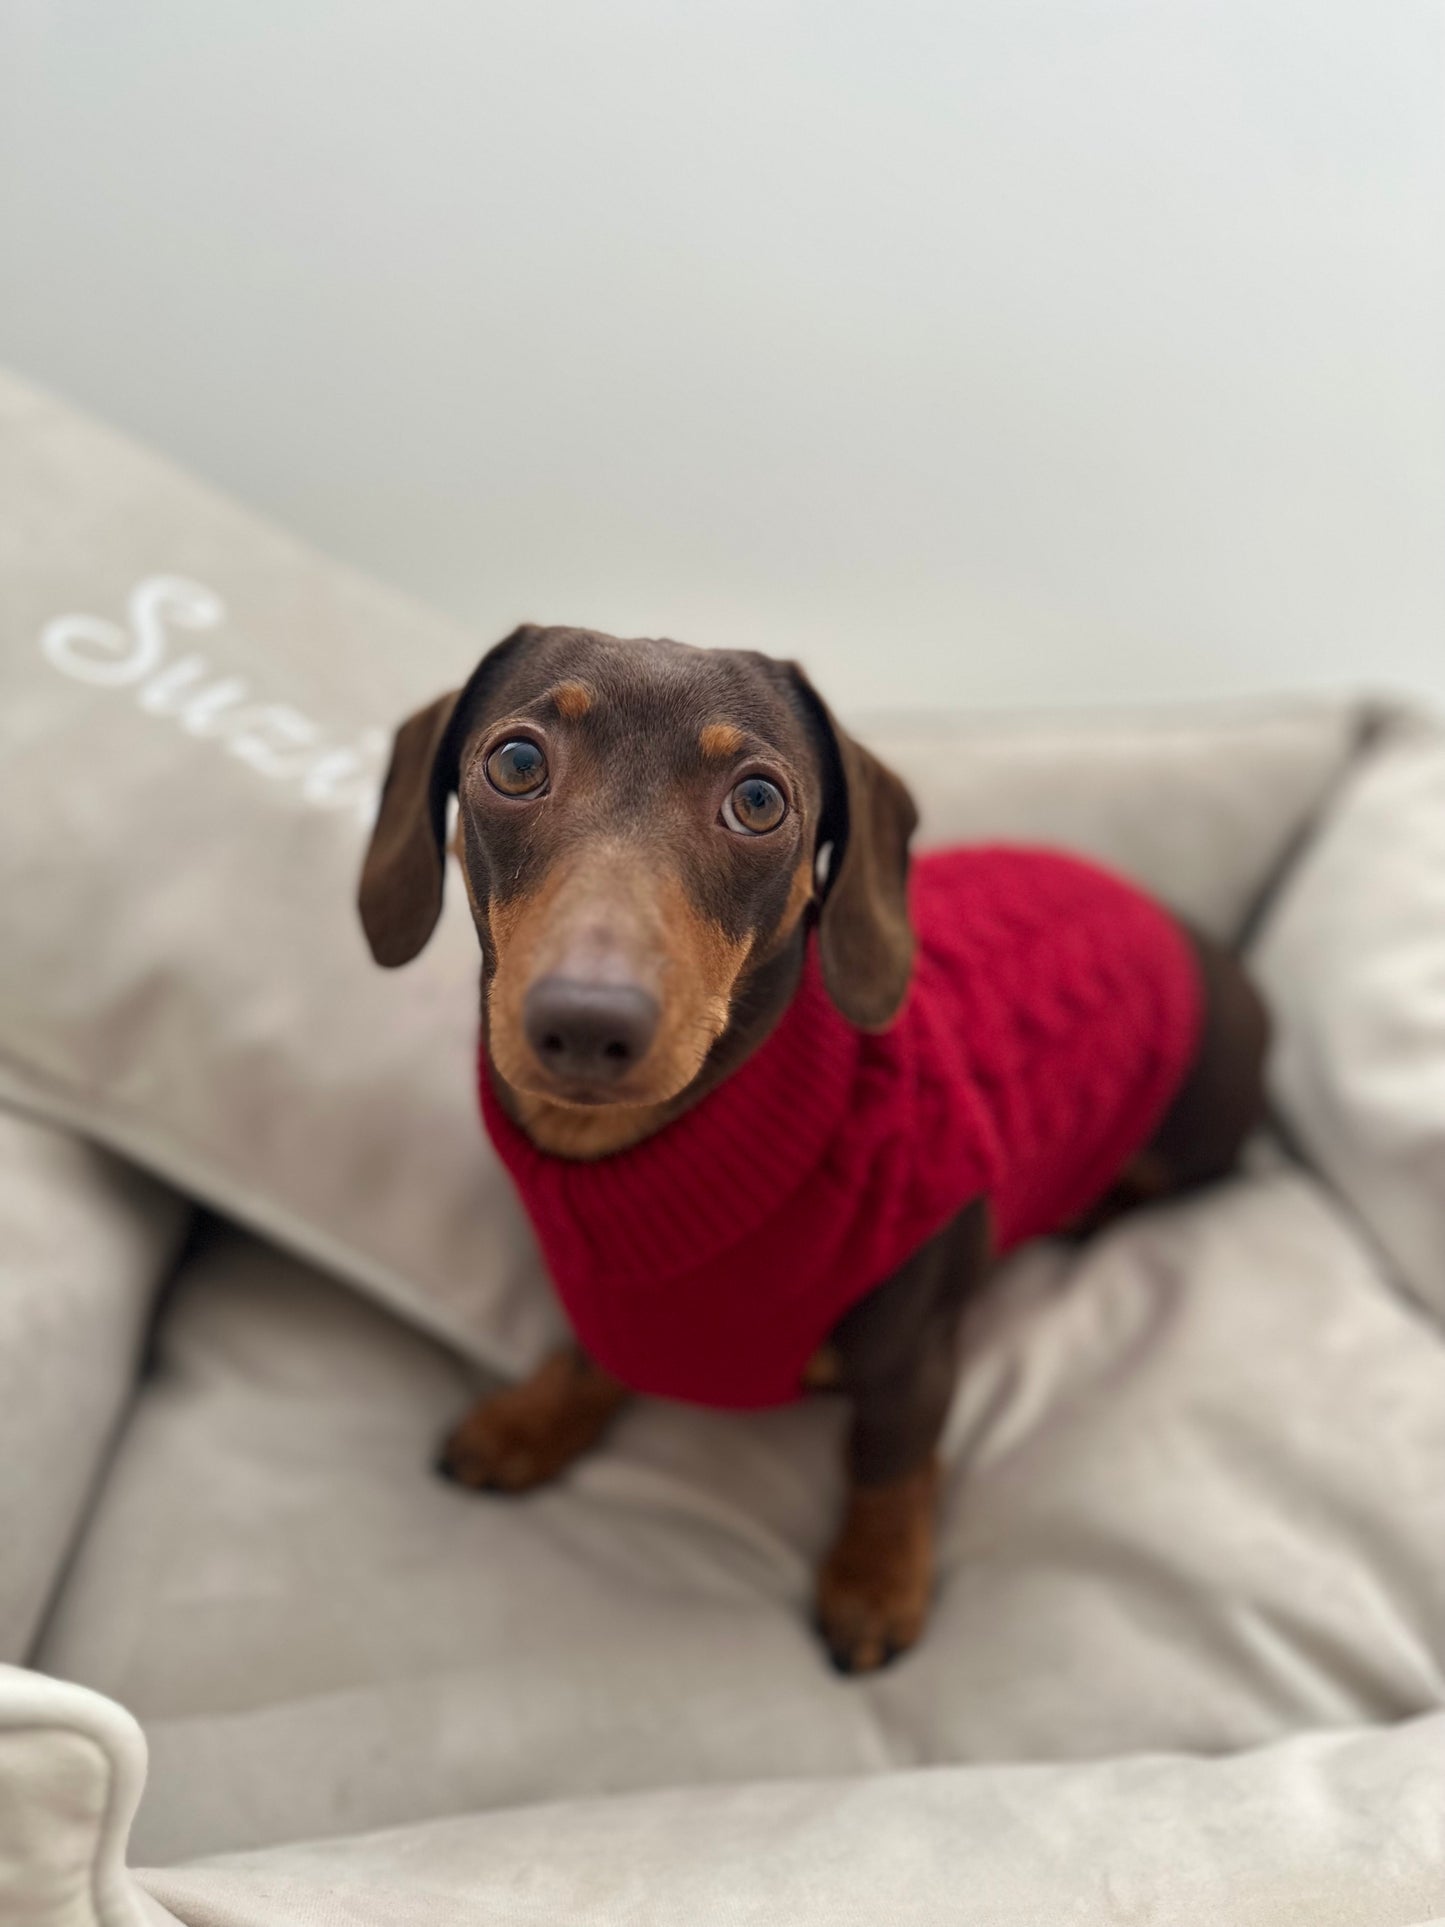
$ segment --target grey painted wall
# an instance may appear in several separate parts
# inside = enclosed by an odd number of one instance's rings
[[[879,0],[518,0],[12,0],[0,8],[0,357],[135,430],[322,544],[458,612],[488,638],[522,615],[802,652],[846,703],[1073,701],[1359,682],[1445,691],[1445,14],[1422,1]]]

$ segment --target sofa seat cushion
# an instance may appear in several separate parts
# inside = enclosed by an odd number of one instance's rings
[[[1445,1612],[1445,1343],[1384,1279],[1349,1223],[1315,1184],[1261,1145],[1250,1172],[1206,1195],[1135,1216],[1081,1249],[1039,1245],[1015,1259],[975,1323],[947,1434],[948,1483],[939,1605],[922,1649],[873,1680],[838,1680],[826,1669],[807,1623],[810,1578],[838,1506],[840,1408],[827,1401],[743,1419],[644,1401],[558,1488],[518,1501],[467,1495],[428,1473],[435,1439],[476,1387],[452,1356],[336,1283],[229,1228],[217,1228],[190,1260],[158,1335],[156,1362],[38,1655],[41,1667],[112,1694],[143,1721],[153,1760],[132,1858],[151,1861],[424,1820],[447,1813],[688,1783],[883,1773],[926,1765],[1245,1749],[1304,1729],[1401,1720],[1445,1703],[1437,1641]]]
[[[0,1662],[21,1662],[27,1655],[118,1424],[132,1397],[150,1313],[192,1215],[185,1200],[104,1152],[46,1124],[0,1111]]]

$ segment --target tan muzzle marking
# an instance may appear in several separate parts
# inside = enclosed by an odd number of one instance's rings
[[[535,893],[488,906],[487,921],[497,961],[489,998],[490,1053],[501,1077],[516,1090],[555,1100],[546,1073],[534,1056],[523,1033],[523,1005],[531,985],[550,973],[634,984],[657,998],[662,1012],[652,1047],[616,1089],[606,1108],[664,1103],[692,1083],[712,1045],[727,1027],[733,995],[751,947],[751,937],[733,939],[692,904],[677,876],[655,871],[654,857],[623,844],[582,849],[554,870]]]

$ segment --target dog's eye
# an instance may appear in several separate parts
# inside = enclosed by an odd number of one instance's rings
[[[547,763],[542,751],[536,743],[525,739],[516,739],[505,742],[492,751],[486,760],[486,773],[493,786],[506,795],[516,797],[531,796],[540,792],[547,779]]]
[[[761,835],[775,829],[782,821],[787,812],[787,801],[777,785],[759,775],[745,778],[735,786],[724,802],[722,812],[723,821],[731,830],[750,835]]]

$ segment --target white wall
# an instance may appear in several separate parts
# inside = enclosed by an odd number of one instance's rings
[[[1445,20],[1424,0],[873,0],[10,0],[0,11],[0,358],[104,412],[337,552],[452,608],[490,638],[521,615],[803,652],[845,703],[1074,700],[1360,682],[1445,691]]]

